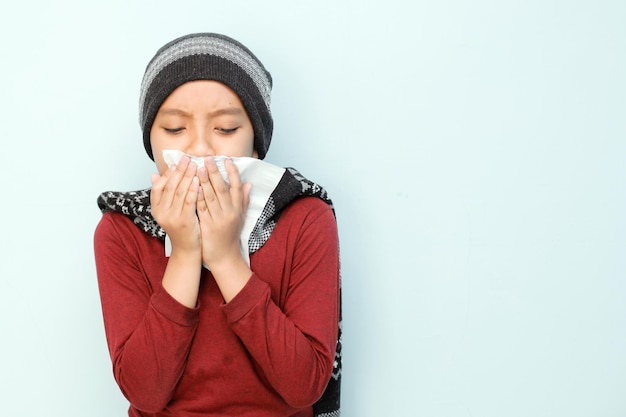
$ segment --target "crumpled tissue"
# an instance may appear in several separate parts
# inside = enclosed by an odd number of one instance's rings
[[[270,196],[280,181],[286,169],[251,157],[229,157],[237,167],[242,183],[251,183],[250,200],[246,213],[246,218],[240,236],[240,250],[248,265],[250,265],[248,246],[249,238]],[[168,166],[177,164],[185,153],[179,150],[162,150],[163,157]],[[226,182],[229,182],[224,164],[227,156],[213,156],[219,171]],[[186,155],[199,167],[204,165],[204,157]],[[166,257],[171,254],[171,241],[166,235]]]

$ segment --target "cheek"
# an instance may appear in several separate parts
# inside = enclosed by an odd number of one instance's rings
[[[161,154],[162,147],[160,142],[158,139],[158,135],[155,134],[154,131],[151,131],[150,136],[150,143],[152,151],[153,156],[156,163],[157,157],[157,156]]]
[[[249,133],[247,141],[246,141],[248,145],[248,151],[249,149],[248,155],[249,155],[255,158],[258,158],[258,153],[255,148],[254,145],[254,133],[251,128]]]
[[[160,175],[162,175],[166,172],[169,167],[168,166],[163,159],[163,158],[159,151],[159,154],[153,154],[155,161],[156,166],[158,171]]]
[[[162,175],[167,171],[169,167],[163,162],[161,163],[156,163],[157,169],[160,175]]]
[[[150,137],[153,157],[158,171],[161,176],[168,168],[168,167],[164,160],[162,155],[163,145],[159,139],[158,134],[154,134],[154,130],[153,130]]]

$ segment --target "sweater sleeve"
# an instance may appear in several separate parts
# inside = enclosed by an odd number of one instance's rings
[[[287,252],[293,251],[293,257],[287,264],[291,267],[286,298],[281,308],[273,301],[270,287],[264,278],[254,273],[244,289],[229,303],[224,305],[223,309],[233,330],[242,341],[268,381],[287,403],[294,407],[308,407],[320,398],[329,380],[333,366],[337,334],[339,303],[339,262],[337,229],[334,216],[327,204],[319,203],[301,223],[289,227],[299,227],[294,243],[288,243]]]
[[[161,411],[171,399],[184,370],[190,348],[198,323],[198,309],[190,309],[178,303],[160,285],[153,288],[141,266],[141,244],[121,221],[126,220],[117,214],[106,213],[95,230],[94,247],[97,273],[107,342],[113,365],[114,376],[122,392],[132,405],[138,409],[149,412]]]

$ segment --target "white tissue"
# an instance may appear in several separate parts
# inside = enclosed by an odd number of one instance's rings
[[[238,170],[242,183],[251,183],[250,199],[242,231],[240,237],[240,248],[246,262],[250,265],[248,249],[248,241],[253,229],[257,222],[271,194],[277,186],[285,171],[285,169],[255,158],[247,157],[231,157],[231,158]],[[178,150],[162,150],[164,160],[169,166],[178,164],[181,158],[185,153]],[[224,163],[227,157],[222,156],[213,157],[220,172],[225,181],[228,182],[228,178]],[[204,165],[204,157],[187,155],[199,167]],[[171,252],[171,243],[166,235],[166,256],[169,256]]]
[[[187,154],[179,150],[163,150],[162,152],[163,158],[166,164],[170,167],[173,165],[177,165],[182,157]],[[193,162],[199,167],[204,166],[204,158],[199,156],[187,155],[191,160]]]

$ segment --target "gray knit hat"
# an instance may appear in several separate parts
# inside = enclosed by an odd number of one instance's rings
[[[258,152],[260,160],[264,158],[270,145],[273,128],[273,122],[270,109],[270,96],[272,85],[272,79],[270,74],[250,50],[235,40],[223,35],[211,33],[196,33],[177,38],[160,48],[147,66],[141,86],[139,109],[140,124],[143,131],[144,146],[150,158],[154,160],[150,140],[150,130],[160,107],[167,97],[178,87],[186,82],[198,80],[213,80],[223,83],[238,95],[252,123],[254,134],[254,149]]]

